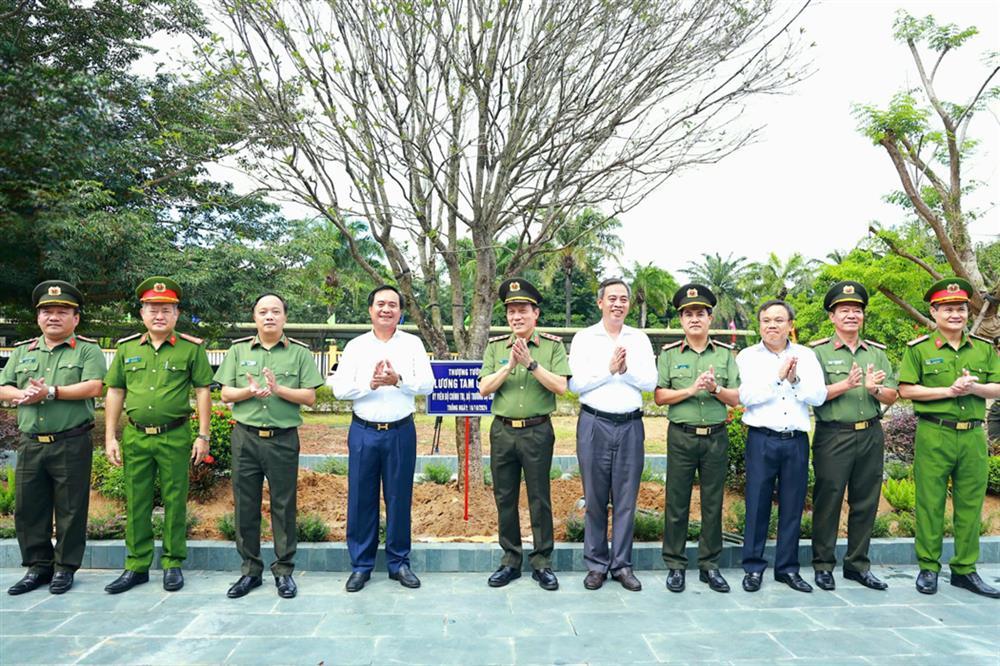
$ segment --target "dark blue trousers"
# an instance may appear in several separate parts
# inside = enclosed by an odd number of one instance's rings
[[[798,549],[801,521],[808,481],[809,444],[807,433],[798,431],[791,437],[783,438],[773,431],[750,426],[746,447],[746,521],[742,554],[743,567],[746,573],[763,572],[767,566],[764,554],[775,485],[777,481],[779,505],[777,541],[774,568],[776,574],[795,573],[799,572]]]
[[[379,541],[380,484],[386,504],[386,557],[388,570],[393,574],[403,565],[409,566],[409,556],[411,548],[411,512],[413,480],[416,457],[416,439],[414,423],[411,419],[395,428],[380,430],[352,421],[349,431],[347,542],[353,572],[369,572],[373,570]]]

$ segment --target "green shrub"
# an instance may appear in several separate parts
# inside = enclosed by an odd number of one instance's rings
[[[1000,495],[1000,456],[990,456],[989,461],[988,486],[988,492],[996,495]]]
[[[155,539],[162,539],[163,537],[165,519],[163,514],[157,512],[153,514],[151,522],[153,534]],[[192,511],[186,512],[186,535],[190,536],[193,528],[199,524],[200,520],[198,516]]]
[[[562,474],[562,469],[558,466],[554,466],[550,469],[549,476],[550,480],[555,480],[561,478]]]
[[[296,528],[298,540],[302,542],[320,542],[325,541],[330,531],[329,527],[318,514],[305,514],[297,518],[296,523]]]
[[[235,541],[236,537],[236,530],[234,514],[232,513],[228,513],[219,517],[216,522],[216,527],[225,539],[231,541]]]
[[[492,475],[490,467],[483,468],[483,477],[484,485],[488,487],[492,487],[493,483]]]
[[[16,533],[12,517],[4,517],[0,519],[0,539],[5,539],[16,538]]]
[[[14,468],[6,468],[6,485],[0,485],[0,515],[8,515],[13,513],[15,506],[15,472]]]
[[[211,418],[209,454],[212,458],[212,465],[217,476],[227,477],[231,475],[232,464],[231,433],[235,423],[230,408],[213,406]],[[197,415],[192,413],[189,423],[192,442],[198,433],[198,422]]]
[[[103,451],[95,451],[92,460],[91,484],[94,489],[98,489],[102,482],[103,482],[112,466],[110,462]]]
[[[651,467],[647,466],[643,469],[641,476],[641,482],[650,482],[665,485],[665,473],[653,470]]]
[[[746,509],[744,501],[738,501],[733,503],[723,517],[723,523],[726,531],[736,534],[742,535],[745,531],[746,521]]]
[[[800,536],[803,538],[811,538],[813,529],[813,516],[812,512],[804,512],[802,515],[800,525]]]
[[[745,410],[741,407],[729,408],[729,416],[727,422],[727,430],[729,442],[728,453],[728,469],[725,487],[741,492],[745,488],[746,479],[745,456],[748,428],[742,423],[742,417]]]
[[[126,522],[126,517],[112,512],[89,517],[87,527],[87,538],[91,540],[108,540],[123,539],[125,536]]]
[[[423,478],[428,481],[441,485],[447,484],[451,480],[452,474],[451,468],[442,463],[429,463],[424,466],[423,473]]]
[[[878,515],[875,519],[872,530],[871,538],[886,538],[891,536],[891,525],[893,517],[893,513]]]
[[[107,469],[104,473],[101,482],[96,485],[96,490],[105,497],[123,502],[126,501],[126,487],[124,467],[117,467],[108,463]],[[107,459],[102,455],[94,457],[101,458]]]
[[[579,479],[581,475],[579,467],[574,467],[569,473],[571,478],[574,479]]]
[[[700,521],[694,520],[689,520],[687,531],[687,541],[695,541],[700,538],[701,530],[702,526]]]
[[[911,512],[915,510],[916,496],[915,482],[909,479],[888,479],[883,483],[882,493],[891,506],[898,511]]]
[[[318,473],[342,476],[348,475],[348,463],[342,459],[330,457],[325,459],[314,467],[314,471]]]
[[[898,461],[892,460],[885,463],[884,471],[886,478],[895,480],[912,479],[912,466],[908,464]]]
[[[661,541],[663,537],[664,525],[664,516],[660,512],[638,509],[635,514],[634,523],[634,541],[644,542]]]
[[[898,513],[892,514],[895,520],[895,528],[892,533],[898,537],[913,537],[915,534],[915,517],[913,513],[904,511]]]
[[[570,515],[565,521],[564,525],[565,531],[565,538],[567,542],[584,542],[584,521],[582,517],[575,515]]]
[[[772,503],[769,519],[768,532],[768,538],[773,539],[777,537],[778,519],[778,512]]]
[[[980,536],[985,536],[989,534],[994,523],[997,522],[1000,517],[1000,511],[995,511],[990,513],[987,517],[983,518],[980,523],[980,531],[979,529]]]

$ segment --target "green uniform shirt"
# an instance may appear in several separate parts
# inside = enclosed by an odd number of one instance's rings
[[[809,345],[816,355],[824,374],[824,381],[828,385],[844,380],[850,372],[853,363],[857,363],[863,374],[870,363],[876,371],[880,370],[887,373],[882,385],[888,388],[896,388],[897,384],[889,361],[883,346],[868,340],[860,340],[856,351],[853,352],[836,336]],[[869,420],[880,415],[881,404],[861,385],[813,409],[816,420],[827,422],[835,421],[849,423]]]
[[[730,346],[710,339],[706,348],[700,353],[692,349],[686,339],[679,342],[671,343],[663,347],[658,359],[658,375],[657,386],[674,390],[686,389],[693,385],[700,374],[713,367],[717,383],[724,388],[738,388],[740,384],[739,371]],[[725,421],[728,416],[728,407],[707,391],[701,390],[693,396],[668,407],[669,422],[693,425],[714,425]]]
[[[941,388],[950,386],[967,368],[971,375],[977,376],[980,383],[1000,382],[1000,358],[991,344],[983,339],[969,336],[963,333],[962,343],[957,351],[951,347],[939,332],[934,332],[910,342],[901,362],[898,383],[921,385],[930,388]],[[971,395],[928,401],[913,401],[915,413],[956,421],[983,420],[985,415],[985,399]]]
[[[258,385],[266,385],[263,368],[271,368],[278,384],[290,388],[315,388],[323,385],[324,381],[316,367],[313,356],[305,343],[282,336],[279,342],[268,349],[263,346],[256,335],[234,342],[214,376],[216,382],[229,387],[244,388],[249,385],[247,374],[251,375]],[[253,397],[233,404],[233,417],[241,423],[260,428],[289,428],[299,426],[302,422],[299,405],[274,395],[264,399]]]
[[[518,365],[509,375],[493,396],[492,411],[494,415],[515,419],[529,418],[549,414],[556,409],[556,395],[544,387],[523,365]],[[535,331],[528,342],[531,357],[542,367],[554,374],[569,377],[571,373],[564,345],[560,337]],[[484,353],[483,365],[479,375],[480,379],[499,370],[510,358],[510,348],[516,339],[513,334],[491,338]]]
[[[191,387],[208,387],[212,381],[212,370],[200,339],[182,334],[173,334],[156,350],[152,344],[147,332],[119,340],[118,348],[105,378],[105,384],[111,388],[119,388],[127,390],[125,406],[126,414],[136,423],[147,425],[161,425],[192,413],[189,394]]]
[[[48,348],[43,336],[16,345],[0,376],[0,384],[11,385],[23,390],[29,385],[29,379],[45,379],[46,385],[58,387],[103,378],[106,368],[103,352],[97,344],[74,334],[52,349]],[[94,420],[94,399],[81,400],[46,400],[17,408],[18,427],[22,432],[30,434],[47,434],[65,431]]]

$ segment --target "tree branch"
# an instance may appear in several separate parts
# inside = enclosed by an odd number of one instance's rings
[[[924,326],[930,329],[937,328],[933,320],[924,315],[911,305],[893,292],[888,288],[882,285],[878,285],[877,290],[906,312],[907,315]]]

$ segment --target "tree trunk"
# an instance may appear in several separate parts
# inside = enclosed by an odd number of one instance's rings
[[[639,328],[643,330],[646,326],[647,314],[647,304],[645,300],[642,300],[640,306],[640,317]]]
[[[571,271],[564,271],[564,288],[565,310],[565,327],[571,327],[572,303],[572,290]]]

